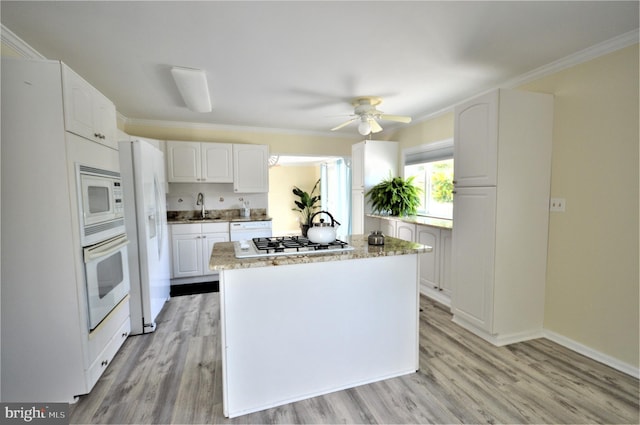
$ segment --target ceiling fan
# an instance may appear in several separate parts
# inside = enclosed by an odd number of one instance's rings
[[[358,130],[361,135],[367,135],[371,133],[377,133],[383,130],[377,120],[393,121],[405,123],[411,122],[411,117],[405,116],[385,114],[385,113],[376,109],[376,108],[382,101],[381,97],[366,96],[354,98],[351,103],[354,107],[354,112],[351,119],[331,129],[332,132],[344,127],[355,121],[359,121]]]

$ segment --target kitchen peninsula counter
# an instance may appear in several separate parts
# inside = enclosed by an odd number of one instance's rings
[[[432,251],[432,247],[391,237],[385,237],[385,244],[378,246],[367,244],[368,235],[351,235],[345,241],[355,249],[351,251],[345,251],[344,253],[308,254],[252,258],[235,258],[234,242],[216,243],[213,249],[209,265],[210,269],[218,271],[224,270],[289,265],[297,264],[318,263],[330,261],[339,261],[401,255],[416,254]]]
[[[429,247],[388,237],[384,246],[368,246],[366,235],[354,235],[347,240],[355,249],[342,254],[315,254],[235,259],[233,242],[216,243],[212,253],[210,268],[220,272],[220,306],[223,406],[224,416],[233,417],[365,384],[415,372],[419,366],[419,254],[428,251]]]

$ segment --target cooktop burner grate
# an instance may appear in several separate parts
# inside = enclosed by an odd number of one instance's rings
[[[308,238],[300,236],[286,236],[282,237],[272,237],[252,238],[257,251],[264,253],[304,252],[322,250],[337,250],[347,248],[348,244],[344,241],[338,240],[326,244],[322,244],[311,242]]]

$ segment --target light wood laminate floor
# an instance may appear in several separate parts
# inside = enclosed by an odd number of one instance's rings
[[[639,385],[638,380],[543,339],[497,348],[452,323],[448,309],[423,297],[420,327],[420,372],[322,396],[232,419],[225,418],[222,412],[222,393],[219,326],[219,293],[173,297],[160,314],[156,333],[129,338],[90,394],[82,397],[71,408],[71,423],[103,424],[306,423],[557,423],[639,423]]]

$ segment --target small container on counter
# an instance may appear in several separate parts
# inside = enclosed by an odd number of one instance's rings
[[[372,231],[370,235],[368,237],[368,244],[371,245],[377,246],[382,245],[384,245],[384,236],[381,231],[377,230],[376,231]]]

